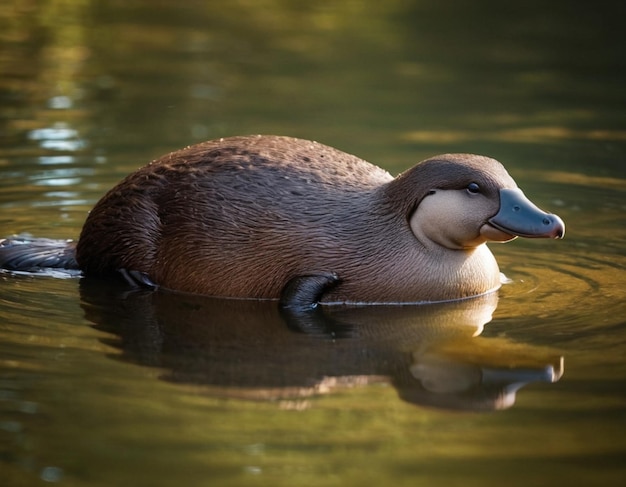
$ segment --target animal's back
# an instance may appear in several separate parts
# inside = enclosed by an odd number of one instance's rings
[[[96,206],[85,223],[77,248],[77,261],[87,274],[107,274],[123,269],[141,272],[165,287],[208,294],[254,297],[276,297],[291,274],[303,271],[303,262],[312,267],[340,251],[346,236],[353,232],[372,198],[372,192],[393,178],[385,171],[356,157],[318,143],[284,137],[257,136],[229,138],[197,145],[162,157],[132,174],[109,192]],[[282,265],[268,265],[271,259],[281,259]]]

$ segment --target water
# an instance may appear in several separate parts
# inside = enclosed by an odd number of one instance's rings
[[[621,4],[586,5],[533,2],[513,6],[489,1],[446,5],[439,2],[192,2],[169,6],[146,1],[93,3],[55,0],[40,4],[8,0],[0,8],[0,235],[24,232],[55,238],[76,238],[88,210],[107,189],[133,169],[170,150],[202,140],[236,134],[273,133],[314,139],[356,154],[395,173],[430,155],[446,152],[476,152],[499,158],[535,204],[558,213],[568,225],[565,241],[520,241],[491,247],[510,281],[495,299],[419,308],[333,309],[314,323],[312,336],[292,331],[270,303],[227,302],[159,294],[147,295],[88,280],[0,275],[0,475],[3,485],[265,485],[623,485],[625,478],[626,336],[625,315],[626,169],[625,64]],[[515,392],[512,383],[532,381]]]

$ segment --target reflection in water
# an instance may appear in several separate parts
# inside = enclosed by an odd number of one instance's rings
[[[500,339],[477,338],[498,304],[496,294],[459,302],[421,306],[323,307],[312,313],[292,315],[281,312],[275,302],[215,299],[166,292],[120,291],[118,285],[84,278],[81,282],[81,294],[87,318],[100,329],[119,335],[120,339],[112,342],[128,360],[165,369],[163,379],[174,382],[202,384],[218,395],[253,399],[276,400],[295,399],[373,383],[390,383],[403,399],[414,404],[450,409],[492,410],[510,407],[519,388],[532,381],[556,382],[562,374],[562,358],[552,353]]]
[[[78,131],[72,128],[65,123],[58,122],[49,127],[35,129],[29,132],[28,137],[30,140],[37,141],[41,148],[44,149],[73,152],[87,147],[87,142],[80,138]]]
[[[505,129],[496,128],[480,131],[456,130],[444,131],[418,130],[402,134],[402,139],[413,142],[430,143],[437,141],[444,143],[454,143],[481,140],[487,140],[529,143],[535,144],[539,141],[550,140],[578,140],[585,139],[609,142],[626,140],[626,130],[576,130],[560,126],[539,126],[538,127]]]

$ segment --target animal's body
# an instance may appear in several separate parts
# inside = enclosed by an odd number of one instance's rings
[[[394,178],[373,164],[319,143],[286,137],[254,136],[222,139],[195,145],[164,156],[133,173],[108,192],[89,214],[76,247],[76,262],[85,275],[121,274],[134,283],[214,296],[283,300],[287,303],[326,302],[416,302],[449,300],[484,294],[501,286],[498,266],[485,241],[507,241],[517,236],[561,238],[565,229],[559,217],[542,212],[526,199],[501,164],[490,158],[465,154],[441,155],[423,162]]]

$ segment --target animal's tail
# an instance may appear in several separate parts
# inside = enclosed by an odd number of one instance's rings
[[[68,240],[56,240],[44,238],[35,238],[23,235],[19,235],[4,239],[0,239],[0,269],[19,272],[44,272],[53,269],[79,272],[79,267],[75,257],[75,242]]]

